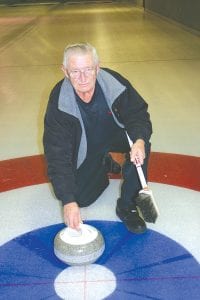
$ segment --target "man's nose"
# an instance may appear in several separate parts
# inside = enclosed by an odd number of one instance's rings
[[[83,70],[81,71],[80,69],[80,77],[79,77],[81,81],[85,81],[87,76],[85,75],[85,71]]]

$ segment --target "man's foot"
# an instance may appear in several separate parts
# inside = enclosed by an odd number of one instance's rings
[[[146,225],[144,221],[139,215],[137,208],[131,209],[125,209],[119,208],[118,204],[116,208],[116,213],[119,218],[120,218],[127,228],[130,231],[137,234],[142,233],[144,233],[147,229]]]
[[[103,164],[105,167],[108,173],[120,174],[119,173],[121,172],[121,168],[120,164],[119,164],[112,158],[111,154],[107,153],[104,157],[103,160]]]

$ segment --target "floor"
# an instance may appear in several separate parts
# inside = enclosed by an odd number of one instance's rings
[[[180,26],[145,12],[141,8],[106,0],[104,4],[62,4],[0,7],[0,91],[1,95],[0,126],[0,205],[1,217],[0,254],[1,260],[0,299],[18,299],[22,300],[39,299],[93,300],[110,299],[114,300],[165,299],[198,300],[200,292],[200,217],[200,121],[199,81],[200,75],[200,40],[198,36]],[[149,183],[160,210],[160,216],[155,224],[148,224],[148,231],[142,235],[135,235],[128,232],[115,214],[115,204],[119,193],[120,179],[111,175],[109,187],[92,206],[82,209],[82,216],[85,222],[98,228],[104,236],[106,248],[103,254],[96,263],[86,266],[69,266],[59,261],[53,253],[53,240],[56,233],[64,227],[60,203],[55,198],[45,172],[42,143],[43,118],[50,91],[56,82],[62,78],[61,66],[64,45],[79,41],[88,41],[97,48],[101,59],[101,65],[112,68],[126,76],[148,103],[154,130],[152,138],[152,154],[150,160]]]

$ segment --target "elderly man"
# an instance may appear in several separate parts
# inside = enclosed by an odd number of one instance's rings
[[[45,117],[44,132],[44,149],[48,167],[48,174],[57,198],[62,201],[65,223],[70,227],[78,230],[82,221],[81,217],[80,208],[88,206],[96,200],[109,184],[108,172],[119,171],[119,165],[113,161],[108,152],[117,152],[126,153],[126,160],[122,167],[123,182],[121,188],[121,195],[117,201],[116,212],[118,216],[124,223],[128,230],[135,233],[143,233],[146,229],[145,221],[139,216],[135,200],[141,188],[134,163],[137,159],[142,166],[146,177],[147,171],[147,165],[150,148],[149,140],[152,132],[152,128],[147,104],[127,80],[115,71],[105,68],[100,68],[98,55],[94,47],[87,43],[70,45],[65,48],[62,68],[65,78],[58,82],[51,92]],[[133,142],[131,150],[127,139],[126,131]]]

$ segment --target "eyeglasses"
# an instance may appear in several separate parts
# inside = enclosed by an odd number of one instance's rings
[[[89,68],[81,69],[83,70],[77,69],[73,70],[69,72],[69,76],[74,79],[76,79],[80,78],[81,74],[83,73],[86,77],[90,77],[90,76],[94,75],[95,71],[95,68],[93,67],[87,67]]]

